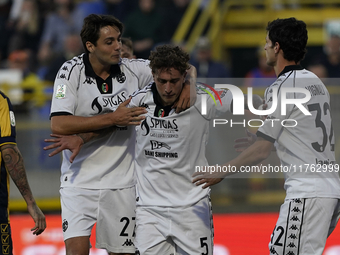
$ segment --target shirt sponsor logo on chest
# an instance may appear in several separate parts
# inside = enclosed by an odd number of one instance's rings
[[[111,110],[115,109],[128,98],[128,93],[125,91],[123,91],[118,94],[110,96],[108,96],[102,95],[95,98],[94,99],[91,104],[91,108],[96,111],[97,114],[101,113],[107,109],[111,109]]]

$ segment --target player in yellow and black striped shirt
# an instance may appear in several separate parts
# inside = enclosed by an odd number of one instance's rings
[[[0,220],[1,232],[0,255],[12,255],[12,244],[11,231],[9,221],[9,212],[8,208],[9,192],[9,174],[26,202],[28,211],[35,223],[35,225],[31,230],[35,235],[39,235],[45,230],[46,226],[45,216],[37,205],[33,196],[29,185],[27,179],[26,173],[22,156],[17,146],[16,141],[15,119],[12,105],[8,97],[0,91],[0,163],[1,167],[0,178]]]

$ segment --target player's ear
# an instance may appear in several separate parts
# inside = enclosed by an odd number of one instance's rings
[[[278,42],[276,42],[274,48],[275,53],[278,53],[280,49],[280,46]]]
[[[86,43],[86,47],[89,52],[92,53],[94,50],[94,46],[91,42],[87,41]]]

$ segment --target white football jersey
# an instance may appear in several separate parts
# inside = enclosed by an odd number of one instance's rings
[[[330,107],[330,97],[327,89],[320,79],[313,73],[298,66],[288,66],[282,72],[274,83],[266,89],[265,96],[265,100],[268,105],[269,110],[275,100],[273,96],[277,88],[277,107],[275,111],[267,117],[264,125],[258,129],[257,135],[267,140],[275,143],[277,153],[285,170],[285,188],[287,192],[286,199],[297,198],[326,197],[333,198],[340,198],[340,182],[338,173],[335,169],[336,165],[334,151],[334,134],[332,126]],[[285,114],[283,111],[285,107],[281,107],[282,100],[281,95],[288,99],[301,99],[305,97],[304,93],[288,92],[295,88],[305,88],[311,93],[311,100],[301,105],[312,114],[307,116],[295,104],[287,104]]]
[[[197,99],[195,105],[184,111],[178,114],[169,106],[163,107],[157,101],[155,84],[154,83],[133,94],[130,106],[144,106],[147,110],[146,118],[141,125],[136,127],[136,160],[135,164],[136,168],[137,184],[137,206],[189,206],[194,204],[200,200],[208,194],[210,190],[197,186],[192,183],[192,175],[195,171],[195,166],[209,166],[205,154],[205,148],[208,141],[209,129],[209,120],[214,117],[216,109],[220,111],[229,111],[232,98],[232,94],[226,90],[220,90],[219,93],[222,103],[222,107],[219,102],[216,108],[213,101],[208,95],[207,100],[207,115],[201,115],[201,110],[202,90],[197,90]]]
[[[137,59],[137,60],[122,59],[118,65],[112,65],[111,70],[111,76],[104,81],[95,74],[89,62],[87,54],[82,54],[64,63],[57,75],[54,85],[54,90],[51,109],[51,117],[61,115],[71,115],[88,117],[115,111],[119,104],[125,101],[135,91],[152,81],[152,75],[148,60]],[[72,153],[68,150],[63,150],[63,159],[61,169],[61,187],[76,187],[92,189],[116,189],[129,187],[135,185],[134,174],[134,164],[133,166],[135,137],[134,127],[121,127],[111,134],[94,141],[84,144],[78,155],[72,164],[68,161]]]

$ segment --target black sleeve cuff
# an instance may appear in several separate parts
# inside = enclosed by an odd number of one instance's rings
[[[74,115],[68,112],[54,112],[50,114],[50,118],[48,119],[50,119],[55,116],[61,116],[70,115]]]
[[[261,137],[266,140],[272,143],[275,143],[275,139],[259,131],[257,131],[256,134],[258,137]]]

